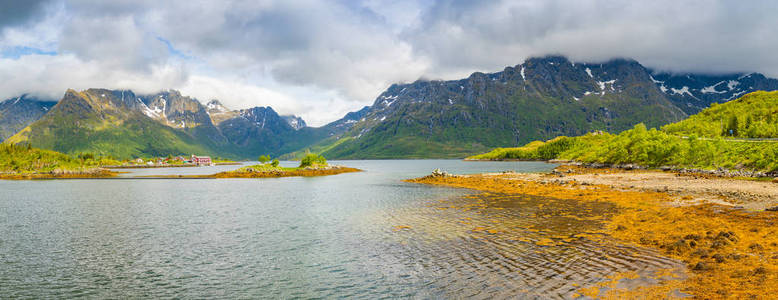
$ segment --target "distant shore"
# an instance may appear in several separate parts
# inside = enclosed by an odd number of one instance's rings
[[[189,167],[198,167],[202,166],[205,167],[204,165],[190,164],[155,164],[151,165],[122,165],[102,166],[103,168],[110,169],[136,169],[157,168],[166,168]],[[226,165],[241,165],[241,162],[221,162],[213,164],[217,166]]]
[[[636,291],[609,290],[600,286],[581,287],[580,294],[592,297],[623,297],[652,295],[663,299],[677,290],[701,298],[730,298],[768,297],[778,292],[778,285],[772,283],[778,276],[778,230],[774,223],[778,215],[775,207],[778,203],[778,184],[770,182],[658,171],[586,168],[564,165],[547,174],[521,174],[512,172],[470,175],[451,175],[440,171],[425,177],[407,180],[408,182],[466,188],[490,192],[531,195],[582,201],[604,201],[616,204],[619,208],[607,224],[604,233],[628,244],[655,249],[665,255],[683,261],[687,266],[688,277],[675,280],[659,280],[654,284]]]
[[[0,173],[0,180],[20,180],[43,179],[94,179],[115,178],[119,173],[102,168],[97,169],[80,171],[55,171],[40,173]]]
[[[215,174],[205,175],[157,175],[147,176],[152,178],[193,179],[239,178],[267,178],[290,177],[309,177],[334,175],[353,172],[361,172],[364,170],[341,166],[331,166],[326,168],[302,168],[290,170],[257,170],[257,171],[241,169],[233,171],[220,172]]]

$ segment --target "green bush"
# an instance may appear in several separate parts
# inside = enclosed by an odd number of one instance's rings
[[[258,157],[258,161],[261,163],[266,163],[271,161],[271,160],[270,156],[266,155],[263,155]]]
[[[313,166],[318,165],[326,165],[327,163],[326,159],[322,156],[317,154],[309,153],[308,154],[307,153],[303,159],[302,159],[299,167],[301,168]]]
[[[278,159],[274,159],[271,163],[271,166],[274,167],[278,167],[279,163],[280,163]]]

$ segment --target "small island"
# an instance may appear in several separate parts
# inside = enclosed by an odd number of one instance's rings
[[[216,178],[264,178],[287,177],[295,177],[300,176],[304,177],[334,175],[343,173],[358,172],[363,170],[342,166],[330,165],[323,156],[311,153],[308,153],[301,161],[299,166],[292,168],[279,166],[279,162],[277,159],[270,161],[269,156],[263,156],[259,158],[261,164],[243,167],[233,171],[221,172],[203,177]]]
[[[301,161],[299,167],[281,167],[278,159],[270,160],[270,156],[260,156],[259,160],[260,164],[243,167],[236,170],[217,173],[209,175],[181,175],[159,176],[152,176],[150,177],[173,178],[259,178],[296,177],[304,177],[323,176],[354,172],[360,172],[363,170],[344,166],[330,165],[323,156],[311,153],[308,153]]]

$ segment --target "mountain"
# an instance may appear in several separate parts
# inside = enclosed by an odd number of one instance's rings
[[[767,78],[760,74],[732,74],[726,75],[672,74],[655,72],[630,59],[615,59],[602,63],[575,63],[560,55],[528,59],[522,64],[494,73],[474,73],[466,79],[443,81],[420,80],[410,84],[394,84],[381,94],[349,131],[338,137],[325,140],[312,147],[329,158],[382,158],[461,157],[495,147],[518,145],[534,140],[543,140],[562,135],[578,135],[595,130],[618,132],[628,129],[641,122],[650,127],[657,127],[680,120],[716,102],[725,102],[757,89],[778,90],[778,81]]]
[[[184,105],[175,105],[162,100],[151,101],[152,96],[142,98],[129,91],[115,91],[103,89],[90,89],[80,92],[68,90],[60,101],[50,109],[48,113],[7,140],[12,143],[29,143],[36,147],[70,153],[92,152],[104,155],[109,155],[119,158],[129,158],[141,156],[159,156],[171,154],[183,154],[194,153],[215,154],[216,152],[204,145],[196,138],[189,134],[184,129],[196,127],[193,121],[178,128],[170,127],[166,123],[180,124],[179,121],[198,119],[187,114],[197,114],[197,111],[184,113]]]
[[[285,115],[280,117],[288,123],[293,129],[298,130],[307,126],[307,125],[304,120],[300,117],[292,115]]]
[[[210,116],[213,124],[216,125],[228,119],[234,118],[238,112],[227,109],[218,99],[213,99],[206,104],[206,111]]]
[[[73,154],[84,152],[90,152],[122,158],[130,158],[142,156],[161,156],[183,154],[204,154],[243,159],[265,154],[276,156],[303,148],[334,135],[343,134],[355,121],[336,121],[330,125],[318,128],[306,127],[304,119],[294,116],[279,116],[271,107],[257,107],[239,110],[229,110],[217,100],[211,100],[204,106],[199,100],[183,95],[179,91],[171,90],[148,95],[140,95],[124,90],[90,89],[80,92],[68,90],[59,102],[45,107],[49,112],[30,124],[23,124],[8,141],[12,143],[29,143],[37,147]],[[5,123],[10,118],[0,118]]]
[[[652,79],[669,98],[672,102],[688,114],[694,114],[708,107],[713,103],[723,103],[737,98],[745,94],[760,90],[769,91],[778,90],[778,79],[768,78],[760,73],[712,75],[654,73]]]
[[[575,64],[563,57],[530,58],[523,64],[495,73],[475,73],[465,79],[446,81],[418,81],[413,83],[392,85],[378,97],[363,118],[344,134],[338,145],[324,152],[325,156],[333,158],[446,157],[461,157],[497,146],[515,145],[559,135],[577,135],[593,130],[621,131],[629,128],[638,121],[657,126],[682,119],[687,115],[676,106],[655,85],[648,70],[633,60],[615,60],[601,64]]]
[[[57,103],[54,101],[44,101],[27,95],[23,95],[18,97],[5,100],[0,103],[0,141],[4,140],[21,130],[33,122],[39,119],[51,109]]]
[[[721,103],[757,89],[778,90],[778,81],[756,73],[719,75],[671,74],[651,71],[632,59],[616,59],[601,63],[576,63],[558,55],[529,59],[523,63],[494,73],[476,73],[459,80],[421,80],[411,83],[392,85],[375,99],[374,103],[322,127],[308,127],[303,119],[292,115],[280,115],[268,106],[231,111],[215,98],[203,104],[198,100],[170,90],[148,95],[136,95],[131,91],[92,89],[80,92],[69,89],[60,102],[53,106],[22,97],[4,101],[0,107],[0,129],[7,133],[20,130],[7,141],[30,143],[34,146],[68,153],[91,152],[125,158],[174,154],[206,154],[243,159],[263,155],[297,157],[307,150],[323,154],[329,158],[401,158],[462,157],[496,147],[515,146],[534,140],[544,140],[561,135],[573,136],[596,130],[620,132],[642,122],[651,128],[678,121],[714,103]]]

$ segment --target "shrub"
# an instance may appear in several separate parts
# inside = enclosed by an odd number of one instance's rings
[[[270,161],[272,159],[267,155],[261,155],[263,156],[259,156],[258,161],[261,163],[266,163]]]
[[[280,163],[278,159],[274,159],[271,163],[271,166],[274,167],[278,167],[279,163]]]
[[[298,166],[302,168],[316,165],[326,165],[327,163],[326,159],[322,156],[317,154],[309,153],[301,160],[300,166]]]

